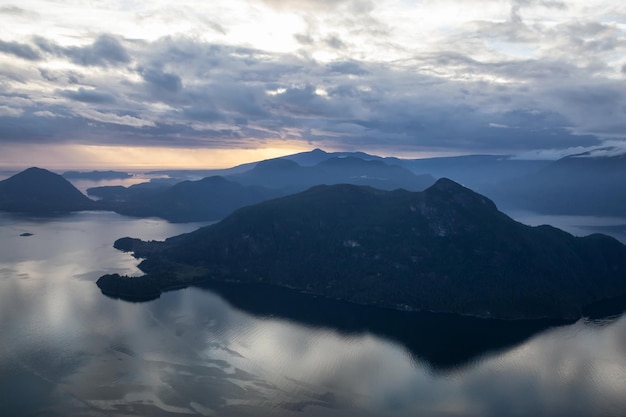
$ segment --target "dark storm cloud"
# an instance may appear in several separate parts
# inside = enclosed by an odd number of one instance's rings
[[[188,118],[195,121],[211,122],[222,121],[227,120],[227,117],[220,111],[217,108],[208,106],[201,107],[197,106],[191,106],[183,109],[183,114]]]
[[[260,85],[247,85],[243,84],[239,81],[226,81],[219,83],[209,83],[200,88],[193,89],[187,92],[188,103],[191,103],[191,108],[210,108],[215,109],[225,115],[227,114],[233,117],[241,117],[255,119],[272,117],[272,113],[268,112],[268,104],[265,89]]]
[[[440,148],[460,151],[470,148],[475,152],[503,151],[520,151],[526,149],[541,149],[566,146],[574,142],[578,146],[598,145],[598,139],[590,135],[573,136],[567,128],[569,124],[567,120],[558,114],[544,111],[516,111],[496,113],[482,112],[480,106],[442,100],[427,93],[422,96],[408,97],[383,97],[375,92],[371,98],[370,111],[367,118],[345,120],[343,126],[352,126],[352,134],[345,136],[344,141],[354,146],[364,143],[374,145],[377,140],[385,139],[392,143],[424,149]]]
[[[585,86],[584,85],[577,88],[573,88],[557,91],[556,94],[564,101],[588,109],[595,108],[603,112],[613,109],[620,110],[620,105],[623,104],[626,98],[626,94],[623,90],[615,89],[616,86],[607,85]]]
[[[54,70],[43,68],[38,69],[41,78],[57,85],[68,84],[79,84],[80,75],[74,71],[62,70]]]
[[[597,82],[589,69],[564,60],[536,60],[530,59],[481,61],[459,51],[416,56],[396,66],[350,59],[321,63],[303,54],[280,54],[248,48],[206,43],[190,37],[167,37],[152,42],[127,40],[101,35],[92,44],[79,48],[62,47],[43,38],[34,41],[43,53],[83,64],[75,73],[40,68],[29,75],[55,89],[56,109],[47,114],[48,96],[40,98],[27,89],[18,101],[3,100],[13,111],[1,121],[0,141],[86,141],[90,143],[201,147],[234,147],[282,138],[298,140],[320,146],[363,148],[382,144],[417,150],[440,149],[480,152],[506,152],[597,145],[600,139],[585,133],[607,132],[614,136],[623,125],[626,96],[618,87],[619,82]],[[425,72],[422,68],[436,68],[443,76]],[[91,72],[89,65],[100,65],[103,71]],[[507,79],[506,83],[491,82],[492,77]],[[604,33],[602,29],[589,27],[589,32]],[[128,64],[112,68],[114,63]]]
[[[59,45],[40,36],[34,38],[34,43],[43,51],[58,56],[65,57],[75,64],[85,66],[100,66],[105,67],[125,64],[130,62],[130,57],[127,51],[118,38],[107,34],[102,34],[90,45],[79,47],[64,47]]]
[[[130,62],[130,58],[127,52],[116,37],[108,35],[100,35],[92,45],[80,48],[68,48],[68,55],[73,62],[80,64],[91,66],[101,66],[123,64]]]
[[[53,82],[58,80],[58,77],[55,75],[50,71],[46,69],[40,68],[39,71],[42,78],[48,81],[49,81]]]
[[[313,45],[315,41],[314,41],[313,37],[309,34],[295,34],[294,37],[300,44],[305,45]]]
[[[581,57],[589,56],[596,57],[596,54],[609,53],[626,48],[626,40],[621,29],[616,24],[605,24],[597,22],[577,22],[559,27],[555,32],[560,35],[560,39],[555,48],[568,48],[570,52],[579,53]]]
[[[17,42],[8,42],[0,40],[0,52],[13,55],[27,60],[33,61],[37,61],[41,59],[41,55],[33,48],[29,45]]]
[[[51,106],[41,107],[33,106],[25,108],[22,114],[16,117],[12,117],[0,116],[0,136],[3,142],[32,143],[61,143],[75,139],[74,135],[80,135],[80,132],[86,132],[87,124],[84,120],[68,117],[66,108],[55,106]],[[58,117],[49,117],[54,116],[56,111]]]
[[[151,68],[146,69],[142,68],[139,68],[139,73],[143,79],[152,89],[165,91],[171,93],[175,93],[181,90],[183,86],[181,78],[177,74],[165,72],[159,69]]]
[[[336,61],[328,64],[326,68],[329,73],[336,73],[354,75],[364,75],[368,72],[356,61]]]
[[[624,138],[626,130],[626,90],[622,89],[623,83],[619,80],[592,80],[581,82],[576,85],[558,84],[550,87],[546,86],[551,98],[570,115],[571,119],[576,120],[575,130],[580,130],[594,132],[599,135]]]
[[[511,21],[515,23],[522,23],[521,9],[524,7],[537,5],[542,6],[548,8],[560,10],[566,10],[567,6],[564,2],[560,1],[538,0],[511,0]]]
[[[0,116],[0,136],[3,142],[25,144],[83,143],[92,144],[121,145],[189,147],[201,146],[203,139],[197,137],[199,133],[186,124],[160,124],[139,128],[123,124],[100,121],[71,112],[64,106],[55,106],[44,109],[40,107],[29,107],[20,116],[14,117]],[[224,129],[205,132],[210,137],[205,141],[205,146],[211,146],[211,141],[215,142],[214,147],[223,139],[236,137],[235,130]],[[124,113],[113,114],[118,117],[123,117]],[[173,142],[171,137],[178,137],[177,141]]]
[[[345,43],[337,36],[335,35],[331,35],[333,36],[330,36],[324,40],[325,44],[329,46],[334,49],[345,49],[346,47]]]
[[[63,90],[56,93],[73,100],[85,103],[103,104],[104,103],[115,103],[116,101],[115,97],[111,94],[106,92],[102,92],[94,90],[88,90],[82,87],[77,90]]]
[[[321,116],[326,118],[345,117],[349,116],[349,107],[338,108],[339,103],[335,100],[327,99],[316,93],[316,87],[310,84],[305,85],[289,87],[282,93],[268,98],[271,108],[280,114],[285,114],[291,116],[306,118],[316,116]]]
[[[287,78],[291,82],[294,75],[300,74],[306,76],[313,62],[296,56],[274,54],[249,48],[237,47],[203,43],[187,38],[177,38],[167,37],[151,44],[142,45],[139,69],[140,73],[146,68],[156,69],[161,72],[177,74],[182,80],[193,80],[193,89],[203,90],[208,86],[216,84],[227,84],[236,89],[234,81],[239,82],[247,88],[257,88],[274,83],[280,84],[280,80]]]

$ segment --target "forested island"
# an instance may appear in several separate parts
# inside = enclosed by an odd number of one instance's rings
[[[17,212],[41,215],[46,215],[76,211],[97,209],[98,205],[83,194],[68,181],[60,175],[41,168],[31,167],[7,179],[0,181],[0,211]]]
[[[360,304],[405,310],[422,310],[505,319],[530,319],[543,318],[574,319],[580,317],[588,306],[626,295],[626,246],[611,237],[597,234],[585,237],[576,237],[550,226],[531,227],[516,222],[498,210],[492,201],[448,179],[440,179],[424,192],[386,191],[355,185],[316,186],[300,193],[241,208],[220,222],[161,242],[146,242],[130,238],[119,239],[114,246],[144,259],[139,266],[147,274],[139,278],[107,274],[98,280],[98,286],[106,295],[134,300],[157,298],[162,291],[210,281],[267,284]]]

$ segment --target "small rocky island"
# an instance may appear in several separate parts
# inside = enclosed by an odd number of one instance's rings
[[[209,281],[266,284],[356,303],[405,310],[425,310],[503,319],[533,319],[542,318],[575,319],[583,315],[586,308],[626,295],[626,246],[608,236],[597,234],[578,238],[550,226],[531,227],[518,223],[499,211],[491,200],[447,179],[440,179],[424,192],[384,191],[364,186],[348,185],[316,186],[304,192],[242,208],[216,224],[160,242],[123,238],[116,241],[114,246],[144,259],[139,266],[146,274],[141,277],[128,277],[115,274],[102,276],[97,283],[103,293],[110,296],[136,300],[156,298],[164,291]]]

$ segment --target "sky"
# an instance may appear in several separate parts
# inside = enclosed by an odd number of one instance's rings
[[[505,154],[525,158],[553,158],[607,146],[626,150],[626,4],[613,0],[440,0],[436,1],[376,0],[290,0],[137,1],[131,0],[81,1],[3,0],[0,4],[0,167],[218,167],[318,148],[330,151],[359,150],[381,155],[412,157],[470,154]]]

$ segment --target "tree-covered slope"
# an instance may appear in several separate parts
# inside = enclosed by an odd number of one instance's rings
[[[262,187],[242,185],[219,176],[214,176],[195,181],[183,181],[171,186],[152,187],[135,185],[130,187],[112,186],[87,190],[92,195],[96,195],[102,198],[102,206],[115,211],[121,214],[140,217],[159,217],[176,222],[219,220],[241,207],[272,198],[278,195],[276,191]]]

